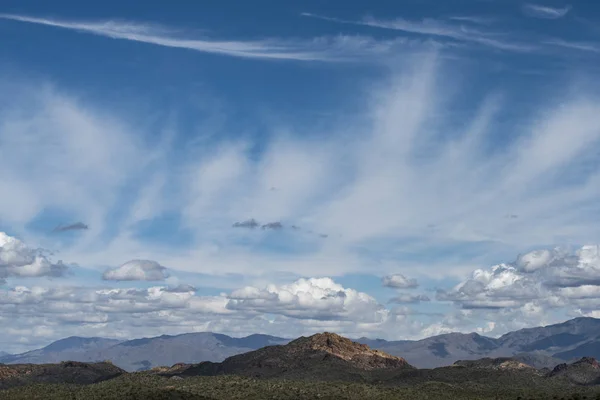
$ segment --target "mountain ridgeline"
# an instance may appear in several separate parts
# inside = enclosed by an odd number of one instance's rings
[[[416,368],[433,368],[452,365],[457,361],[508,357],[536,368],[552,368],[563,363],[571,363],[585,357],[600,358],[600,319],[588,318],[576,318],[560,324],[524,329],[508,333],[498,338],[485,337],[475,333],[466,334],[458,333],[445,334],[415,341],[389,341],[378,339],[359,338],[355,341],[394,356],[401,357]],[[0,363],[11,364],[38,363],[53,363],[68,361],[94,362],[108,360],[126,371],[141,371],[157,367],[178,364],[193,364],[207,361],[217,363],[229,357],[270,346],[288,344],[289,339],[265,335],[253,335],[241,338],[235,338],[220,334],[204,332],[171,336],[165,335],[157,337],[121,341],[113,339],[71,337],[57,341],[43,348],[20,354],[0,356]]]
[[[221,361],[230,356],[261,348],[270,345],[288,343],[288,339],[256,334],[241,338],[233,338],[226,335],[203,332],[171,336],[167,335],[123,341],[111,339],[71,337],[54,342],[44,348],[14,355],[8,355],[0,357],[0,363],[11,364],[35,364],[54,363],[65,361],[94,362],[108,360],[127,371],[137,371],[149,369],[153,367],[178,363],[191,363],[203,361]]]
[[[419,368],[433,368],[452,364],[459,360],[473,360],[484,358],[512,357],[526,364],[539,368],[552,368],[560,363],[571,362],[583,357],[589,357],[600,358],[600,319],[590,318],[577,318],[561,323],[543,327],[529,328],[507,333],[498,338],[492,338],[473,333],[468,334],[456,333],[445,334],[416,341],[396,341],[372,340],[365,338],[358,339],[359,342],[364,343],[393,355],[401,355],[410,363]]]
[[[221,362],[178,363],[130,373],[107,361],[94,363],[68,361],[51,364],[0,364],[0,398],[13,400],[37,398],[47,400],[71,398],[76,399],[190,399],[270,398],[301,399],[315,398],[360,399],[370,398],[377,399],[404,398],[418,399],[481,398],[514,399],[524,394],[531,398],[569,398],[600,399],[600,366],[595,358],[583,357],[571,363],[561,363],[552,368],[535,368],[514,357],[483,358],[476,360],[460,360],[449,366],[427,369],[416,368],[404,359],[332,333],[326,332],[296,339],[285,344],[270,344],[261,348],[228,357]],[[74,350],[72,344],[76,343],[96,349],[100,342],[96,338],[93,344],[78,338],[64,341],[50,349]],[[155,338],[111,344],[109,349],[145,346],[153,342]],[[235,344],[255,345],[261,341],[274,341],[269,337],[240,338]],[[163,341],[175,337],[162,337]]]

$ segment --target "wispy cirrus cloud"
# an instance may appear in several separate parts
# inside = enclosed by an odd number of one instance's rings
[[[562,8],[558,8],[529,3],[523,5],[522,9],[525,14],[532,17],[544,19],[558,19],[563,17],[568,14],[572,7],[568,5]]]
[[[113,281],[170,281],[162,264],[179,273],[196,272],[215,280],[244,275],[251,286],[218,296],[200,296],[192,286],[146,288],[16,288],[0,291],[0,321],[10,321],[8,334],[16,347],[19,337],[58,338],[67,334],[118,334],[134,336],[202,330],[249,334],[261,331],[290,337],[327,328],[356,337],[364,334],[418,336],[454,330],[498,333],[544,320],[547,309],[535,296],[542,277],[553,277],[554,288],[544,288],[569,306],[580,306],[582,313],[598,312],[598,268],[542,268],[552,273],[535,272],[543,263],[521,256],[519,271],[503,268],[488,270],[487,252],[518,251],[563,241],[589,243],[599,238],[600,171],[596,162],[600,144],[600,103],[594,83],[571,90],[554,81],[539,97],[530,81],[500,96],[469,82],[462,87],[455,67],[434,53],[419,57],[403,55],[369,86],[355,89],[352,119],[343,114],[344,98],[323,112],[332,117],[326,129],[310,120],[273,126],[253,114],[250,125],[267,126],[257,137],[222,136],[196,147],[187,126],[178,138],[179,146],[164,145],[160,112],[148,123],[148,113],[124,112],[110,103],[79,100],[77,94],[44,85],[12,83],[0,93],[0,159],[4,162],[0,182],[0,220],[11,227],[27,227],[49,209],[75,222],[82,218],[93,227],[63,243],[61,235],[46,235],[65,256],[84,265],[106,271],[102,285],[124,285]],[[155,45],[244,58],[336,61],[386,55],[406,39],[378,40],[356,36],[294,41],[277,39],[250,42],[198,40],[161,27],[118,22],[73,22],[7,15],[3,18]],[[438,325],[422,325],[408,307],[388,308],[359,288],[348,288],[327,277],[352,274],[387,276],[384,285],[398,289],[415,289],[418,283],[429,288],[432,280],[461,275],[461,284],[438,298],[462,308]],[[410,33],[455,44],[473,44],[510,51],[524,51],[519,41],[488,31],[482,22],[473,30],[450,22],[477,23],[467,18],[423,21],[369,19],[354,21],[329,20],[391,30],[391,35]],[[7,281],[63,275],[64,265],[36,259],[13,242],[0,256],[0,278]],[[398,293],[390,303],[415,304],[432,300],[426,294]],[[214,127],[193,113],[189,119],[208,131]],[[526,89],[533,98],[523,109],[518,102]],[[281,235],[270,233],[279,220],[285,225]],[[234,107],[223,112],[226,118],[236,119]],[[118,268],[106,270],[134,257],[139,258]],[[463,272],[477,270],[471,279],[464,279]],[[179,224],[160,225],[172,216]],[[393,273],[410,270],[411,279]],[[316,232],[328,232],[329,238],[322,241]]]
[[[420,21],[409,20],[404,18],[388,19],[383,19],[367,16],[360,20],[347,20],[310,13],[301,13],[302,16],[324,20],[339,23],[366,26],[408,33],[448,39],[461,42],[474,43],[487,47],[508,51],[521,52],[529,52],[538,48],[535,44],[525,43],[515,39],[511,40],[504,35],[501,35],[490,32],[486,32],[436,19],[427,18]],[[464,22],[467,17],[462,18]],[[455,20],[461,17],[454,17]]]
[[[436,249],[443,251],[451,246],[489,246],[485,249],[522,249],[542,243],[587,243],[599,233],[590,216],[598,214],[600,172],[589,163],[600,146],[599,113],[595,92],[557,91],[556,99],[542,99],[514,123],[514,140],[496,145],[495,123],[507,105],[499,97],[483,94],[479,105],[461,117],[460,127],[448,117],[454,112],[443,83],[453,74],[444,68],[445,62],[434,56],[413,58],[365,97],[365,110],[358,128],[334,127],[317,142],[301,134],[278,136],[263,143],[261,154],[252,154],[238,142],[220,141],[202,149],[190,147],[175,154],[169,147],[151,147],[136,134],[135,117],[92,107],[57,91],[30,92],[17,102],[15,93],[4,91],[8,106],[0,125],[1,155],[9,166],[0,179],[0,217],[15,226],[24,226],[48,206],[90,217],[94,230],[82,231],[72,246],[61,251],[85,265],[117,265],[132,257],[160,261],[174,270],[209,273],[303,273],[312,275],[366,272],[387,276],[412,265],[411,254],[431,254],[418,273],[430,276],[449,276],[468,268],[459,256],[435,259]],[[166,213],[178,215],[189,241],[174,248],[174,241],[150,244],[134,234],[136,225]],[[250,215],[258,221],[293,221],[299,234],[276,236],[293,255],[269,249],[265,236],[245,229],[231,229],[232,221],[244,221]],[[175,165],[170,169],[147,165],[147,155],[159,150]],[[170,184],[158,192],[170,195],[167,203],[151,189],[160,175]],[[329,233],[328,240],[299,233],[311,231]],[[384,263],[398,259],[398,250],[407,255],[402,265]],[[126,223],[114,217],[118,208],[128,215]],[[144,204],[145,213],[137,213],[137,204]],[[24,161],[33,157],[38,161],[34,166]],[[504,218],[509,213],[520,218]]]
[[[481,25],[488,25],[494,22],[495,20],[494,18],[482,16],[468,15],[458,15],[454,16],[447,17],[449,18],[447,19],[462,22],[466,22]]]
[[[578,42],[570,41],[559,39],[555,39],[551,40],[547,40],[545,43],[556,46],[562,47],[566,49],[569,49],[583,52],[594,53],[600,53],[600,47],[597,43],[587,42]]]
[[[393,49],[403,45],[403,40],[392,40],[382,41],[356,35],[341,35],[308,39],[289,40],[279,39],[266,39],[254,41],[218,40],[207,38],[193,38],[187,37],[181,32],[174,31],[157,25],[135,23],[123,21],[74,21],[7,14],[0,14],[1,19],[16,21],[48,26],[93,34],[114,39],[126,40],[166,47],[185,49],[206,53],[225,55],[234,57],[259,59],[309,61],[329,61],[333,62],[365,60],[364,56],[386,55]]]

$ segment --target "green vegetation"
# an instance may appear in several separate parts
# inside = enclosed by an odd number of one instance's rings
[[[148,374],[141,373],[125,375],[106,381],[89,385],[47,384],[36,384],[0,391],[0,399],[21,400],[39,399],[48,400],[87,400],[130,399],[148,400],[169,399],[221,399],[226,400],[245,399],[382,399],[429,399],[469,399],[528,400],[533,399],[600,400],[600,387],[579,387],[571,386],[516,388],[509,385],[467,385],[431,382],[408,386],[338,382],[322,382],[268,379],[257,379],[234,376],[194,377],[183,379],[174,379]]]

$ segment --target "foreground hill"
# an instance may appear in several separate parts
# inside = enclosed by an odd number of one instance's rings
[[[478,360],[459,360],[451,366],[429,369],[416,369],[404,360],[334,334],[325,333],[297,339],[285,345],[275,345],[228,358],[220,363],[179,364],[147,371],[128,373],[110,363],[79,363],[0,365],[0,400],[41,399],[47,400],[62,399],[88,400],[109,399],[194,399],[198,400],[217,399],[391,399],[547,399],[551,398],[600,400],[600,366],[594,358],[583,358],[573,363],[564,363],[551,370],[538,370],[514,358],[485,358]]]
[[[115,378],[88,385],[56,384],[36,384],[0,390],[0,400],[62,400],[66,399],[81,400],[106,400],[127,399],[138,400],[169,399],[205,400],[256,399],[336,399],[358,400],[373,399],[384,400],[399,399],[422,400],[485,399],[508,400],[527,399],[600,400],[600,386],[588,385],[575,385],[559,377],[549,377],[540,372],[535,373],[528,369],[497,368],[506,361],[486,360],[479,364],[471,362],[466,366],[455,366],[439,368],[432,370],[400,369],[400,376],[395,379],[383,382],[361,383],[352,378],[348,380],[282,379],[278,378],[262,379],[231,375],[182,377],[176,376],[161,376],[149,371],[123,374]]]
[[[0,365],[0,389],[4,389],[12,387],[30,385],[40,383],[91,384],[118,377],[126,372],[110,363],[103,362],[96,363],[62,362],[58,364],[36,364]]]
[[[284,345],[270,346],[254,351],[230,357],[220,363],[205,362],[191,365],[178,364],[170,368],[159,368],[154,371],[161,375],[186,377],[193,376],[237,375],[252,377],[267,378],[282,378],[328,380],[352,380],[361,381],[383,373],[388,373],[415,369],[402,358],[393,356],[377,350],[372,350],[366,345],[354,342],[348,339],[332,333],[324,333],[306,337],[302,337]]]
[[[596,359],[588,357],[585,357],[571,364],[561,364],[555,367],[548,375],[550,377],[561,379],[573,384],[582,385],[600,385],[600,366]]]

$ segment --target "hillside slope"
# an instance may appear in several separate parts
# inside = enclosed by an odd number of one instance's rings
[[[34,364],[0,365],[0,389],[6,389],[12,387],[44,383],[90,384],[114,378],[127,372],[109,363],[104,362],[98,363],[64,362],[56,364]]]
[[[193,365],[176,365],[171,368],[157,369],[156,373],[163,375],[191,376],[238,375],[263,378],[280,378],[330,380],[368,380],[378,375],[414,368],[402,358],[393,356],[332,333],[323,333],[307,337],[302,337],[284,345],[270,346],[254,351],[230,357],[220,363],[205,362]]]

